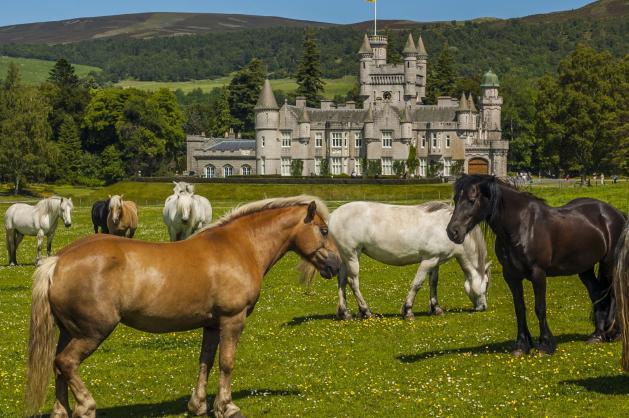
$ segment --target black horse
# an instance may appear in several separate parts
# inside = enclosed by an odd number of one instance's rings
[[[527,354],[533,344],[527,325],[522,281],[525,277],[532,282],[535,298],[535,311],[539,321],[540,333],[538,350],[552,355],[557,345],[546,321],[546,277],[578,274],[587,289],[593,304],[595,331],[589,338],[590,342],[605,341],[616,337],[619,331],[615,321],[615,298],[611,288],[614,262],[614,250],[619,239],[626,218],[624,214],[608,204],[592,198],[578,198],[560,207],[550,207],[542,200],[528,193],[521,192],[493,176],[481,175],[467,175],[458,179],[454,186],[455,208],[446,232],[452,241],[462,243],[467,233],[480,222],[485,221],[496,235],[495,252],[502,266],[504,277],[512,293],[518,325],[518,332],[513,355]],[[599,263],[599,276],[597,281],[593,268]]]
[[[106,200],[100,200],[95,202],[92,207],[92,221],[94,228],[94,232],[97,233],[99,232],[99,226],[102,233],[109,233],[107,225],[107,220],[109,209],[109,199]]]

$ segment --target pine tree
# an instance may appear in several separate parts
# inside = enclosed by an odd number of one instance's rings
[[[450,48],[447,42],[446,42],[434,65],[428,67],[427,103],[436,103],[439,96],[455,96],[458,77],[456,73],[454,59],[450,52]]]
[[[76,75],[74,67],[65,59],[61,58],[55,63],[54,67],[50,70],[49,75],[49,81],[58,86],[62,88],[71,88],[79,86],[79,80]]]
[[[229,102],[229,92],[227,87],[221,88],[221,93],[215,105],[215,117],[213,123],[213,131],[215,136],[222,136],[224,133],[229,131],[233,124],[233,119],[230,113]]]
[[[416,174],[416,171],[419,165],[419,161],[417,158],[417,152],[415,144],[412,143],[409,148],[409,154],[406,163],[409,173],[413,175]]]
[[[235,119],[233,124],[236,129],[240,130],[244,137],[249,136],[253,137],[255,133],[255,119],[254,108],[260,95],[263,83],[265,79],[266,73],[263,63],[259,59],[253,58],[250,63],[238,72],[231,81],[228,88],[229,94],[229,105],[231,116]]]
[[[390,29],[386,28],[385,35],[388,41],[387,49],[388,53],[387,62],[393,64],[398,64],[402,63],[402,57],[401,53],[400,44],[397,34],[393,34]]]
[[[59,164],[57,173],[60,178],[70,183],[75,183],[82,173],[83,155],[78,129],[74,121],[70,116],[66,116],[60,128],[58,143],[59,153]]]
[[[312,29],[306,29],[304,34],[303,47],[303,52],[302,57],[299,63],[296,79],[298,85],[297,94],[306,97],[308,106],[317,106],[322,97],[321,93],[323,92],[324,83],[322,77],[320,58],[320,53]]]

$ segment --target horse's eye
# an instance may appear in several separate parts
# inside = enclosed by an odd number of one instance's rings
[[[327,237],[328,233],[328,228],[322,227],[324,228],[320,228],[320,230],[321,234],[325,237]]]

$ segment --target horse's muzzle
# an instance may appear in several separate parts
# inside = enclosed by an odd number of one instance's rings
[[[449,225],[446,230],[448,238],[455,243],[459,244],[463,243],[463,242],[465,238],[465,234],[463,231],[459,231],[459,228],[453,227]]]
[[[320,270],[320,275],[326,279],[330,279],[338,274],[340,269],[341,261],[340,257],[335,254],[331,252],[327,256],[324,268]]]
[[[66,228],[70,228],[72,224],[73,223],[64,223],[64,224]]]

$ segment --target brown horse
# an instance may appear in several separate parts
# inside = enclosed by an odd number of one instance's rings
[[[110,234],[132,238],[138,226],[138,211],[135,203],[131,201],[123,201],[123,195],[109,195],[109,211],[107,217],[107,226]]]
[[[628,221],[622,232],[616,248],[616,263],[614,275],[614,289],[618,304],[618,318],[621,324],[621,328],[623,345],[622,366],[625,371],[629,372],[629,223]]]
[[[159,243],[128,240],[101,234],[85,238],[61,250],[56,257],[47,258],[34,274],[26,399],[27,414],[38,412],[45,398],[50,371],[56,370],[56,400],[52,413],[53,417],[68,417],[71,413],[68,400],[68,385],[76,401],[74,417],[96,417],[96,403],[78,374],[80,363],[95,351],[120,322],[146,332],[161,333],[203,328],[199,376],[187,409],[198,415],[207,413],[206,381],[220,343],[219,363],[220,369],[219,388],[214,403],[214,414],[218,417],[243,416],[231,397],[231,377],[237,343],[247,317],[253,310],[259,296],[263,276],[289,249],[298,253],[306,266],[302,278],[310,281],[317,269],[327,278],[337,275],[340,265],[340,258],[333,240],[328,238],[327,220],[329,211],[320,200],[309,196],[269,199],[235,208],[216,222],[204,228],[186,240],[172,243]],[[54,348],[54,323],[61,329],[55,354]]]

